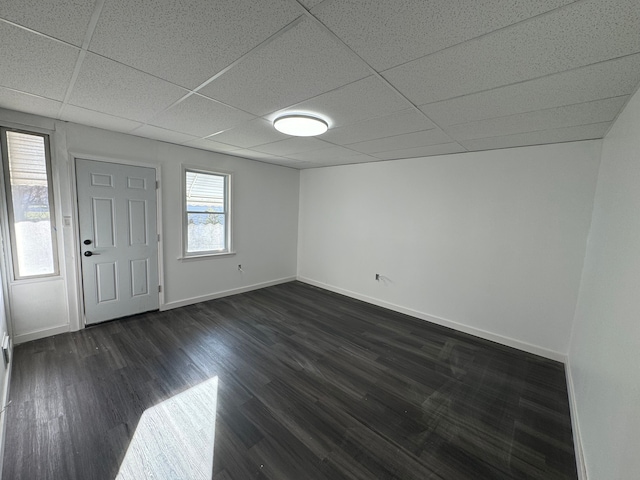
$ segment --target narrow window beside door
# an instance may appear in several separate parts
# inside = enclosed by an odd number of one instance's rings
[[[15,279],[21,279],[54,275],[58,275],[58,267],[54,215],[53,192],[51,184],[51,170],[48,135],[4,129],[1,129],[2,156],[12,252],[13,270]]]
[[[193,256],[226,253],[230,253],[230,201],[229,197],[230,185],[230,175],[189,169],[184,169],[185,200],[184,227],[184,256]]]

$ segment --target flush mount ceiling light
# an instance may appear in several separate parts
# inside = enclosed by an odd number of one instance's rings
[[[273,125],[280,132],[288,135],[306,137],[319,135],[325,133],[328,129],[328,123],[319,118],[307,115],[285,115],[274,120]]]

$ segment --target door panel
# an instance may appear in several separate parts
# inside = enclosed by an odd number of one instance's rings
[[[134,260],[130,262],[131,266],[132,286],[132,296],[137,296],[149,294],[148,271],[149,273],[148,265],[149,261],[145,259],[143,260]]]
[[[93,212],[94,246],[99,248],[112,247],[116,247],[115,230],[115,211],[113,199],[109,199],[93,198]]]
[[[86,323],[93,323],[159,309],[157,255],[158,251],[156,217],[157,211],[154,169],[79,159],[76,163],[80,241]]]
[[[129,200],[128,216],[129,222],[129,242],[130,246],[139,245],[146,245],[147,243],[146,227],[147,223],[146,214],[147,206],[145,201],[137,200]]]
[[[99,304],[115,300],[117,300],[117,293],[118,289],[117,280],[117,268],[115,263],[98,263],[95,265],[96,275],[96,280],[97,282],[96,287],[97,303]]]

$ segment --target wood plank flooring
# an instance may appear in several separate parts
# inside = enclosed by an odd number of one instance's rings
[[[208,379],[218,376],[213,480],[358,479],[577,479],[564,369],[561,364],[297,282],[294,282],[169,311],[140,315],[21,345],[15,348],[2,479],[115,479],[143,411]]]

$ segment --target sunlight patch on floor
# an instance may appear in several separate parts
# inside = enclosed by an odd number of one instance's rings
[[[171,479],[210,480],[212,476],[217,400],[218,376],[204,382],[166,400],[159,404],[146,410],[141,417],[117,476],[115,480]]]

